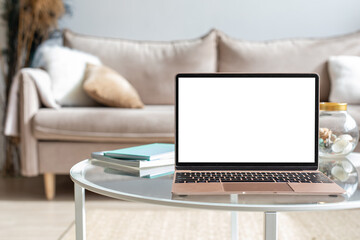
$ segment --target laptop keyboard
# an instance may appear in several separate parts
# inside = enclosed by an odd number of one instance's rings
[[[176,174],[175,183],[194,183],[227,182],[288,182],[311,183],[331,183],[333,182],[323,174],[319,172],[232,172],[177,172]]]

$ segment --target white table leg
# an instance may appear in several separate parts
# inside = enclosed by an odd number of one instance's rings
[[[232,211],[231,214],[231,239],[234,240],[238,240],[238,218],[237,213],[236,211]],[[238,201],[238,195],[236,194],[231,194],[230,199],[232,204],[233,203],[237,203]]]
[[[265,226],[265,240],[277,240],[278,235],[277,230],[277,212],[265,212],[265,222],[264,220]]]
[[[85,189],[83,188],[79,185],[75,183],[74,185],[75,201],[75,220],[76,236],[76,240],[86,240],[86,230],[85,211]]]
[[[231,239],[234,240],[238,240],[238,222],[237,213],[236,211],[232,211],[231,214]]]

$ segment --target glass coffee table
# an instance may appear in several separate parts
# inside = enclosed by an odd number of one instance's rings
[[[85,218],[85,189],[108,197],[130,201],[176,207],[231,211],[231,235],[233,240],[237,239],[237,211],[257,211],[264,212],[265,222],[265,240],[273,240],[277,239],[277,212],[298,211],[336,210],[347,209],[360,208],[360,191],[358,187],[358,172],[356,167],[360,167],[360,153],[352,153],[345,158],[337,159],[321,159],[319,169],[327,175],[346,190],[346,194],[338,196],[334,196],[266,195],[233,194],[225,195],[201,196],[194,196],[186,195],[184,196],[172,195],[171,191],[173,175],[168,175],[155,178],[147,178],[132,176],[116,170],[95,165],[92,164],[90,160],[84,160],[73,166],[70,172],[71,178],[75,184],[75,209],[76,239],[86,239]]]

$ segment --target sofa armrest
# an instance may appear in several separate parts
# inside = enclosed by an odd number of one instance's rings
[[[21,173],[25,176],[35,176],[39,174],[39,168],[37,140],[34,136],[32,130],[32,119],[39,109],[41,104],[37,90],[33,80],[31,79],[30,75],[25,72],[22,72],[20,78],[19,108],[20,112],[19,114],[20,140],[20,148],[21,152],[20,156],[21,162]]]

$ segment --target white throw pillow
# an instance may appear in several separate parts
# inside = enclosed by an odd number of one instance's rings
[[[38,58],[37,67],[41,67],[45,69],[50,76],[52,84],[52,89],[56,102],[63,106],[92,106],[99,105],[93,100],[87,96],[82,87],[86,64],[89,63],[96,65],[101,65],[100,60],[94,56],[80,51],[60,46],[44,46],[38,51],[36,58]]]
[[[360,57],[356,56],[331,56],[328,61],[328,69],[330,77],[331,83],[331,87],[329,99],[332,102],[345,102],[351,104],[360,104]]]

